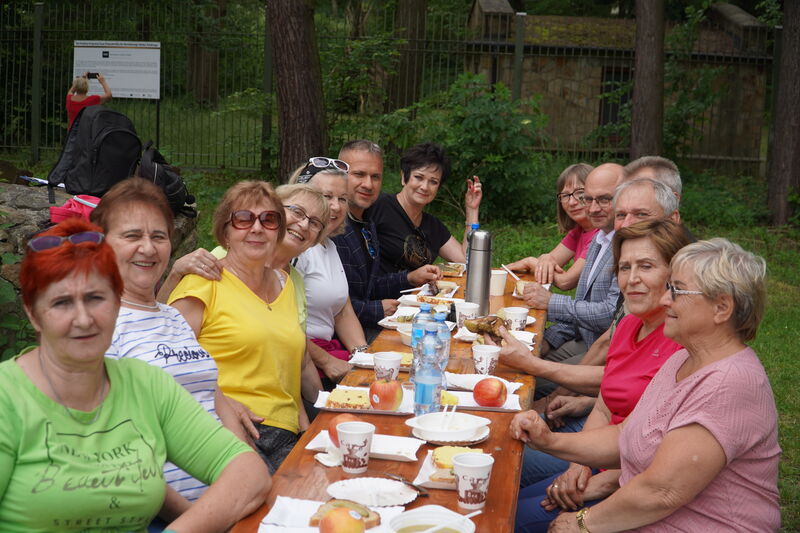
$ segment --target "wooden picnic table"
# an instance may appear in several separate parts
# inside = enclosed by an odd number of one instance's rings
[[[475,445],[495,457],[487,502],[482,514],[474,518],[477,532],[500,533],[513,531],[524,444],[509,435],[508,428],[515,412],[469,411],[491,420],[489,440]],[[235,533],[250,533],[258,531],[260,522],[279,496],[325,501],[329,499],[326,489],[333,482],[354,477],[344,473],[340,467],[328,468],[314,460],[314,453],[304,448],[321,430],[327,430],[330,420],[339,413],[321,411],[273,477],[273,486],[265,504],[251,515],[241,521],[231,531]],[[426,444],[419,448],[416,462],[404,462],[370,459],[368,472],[364,476],[386,473],[400,474],[410,481],[414,480],[429,450],[436,447]],[[376,433],[400,436],[411,436],[410,428],[403,423],[409,416],[377,414],[359,414],[359,418],[376,425]],[[508,380],[524,383],[518,392],[523,411],[529,407],[533,398],[534,378],[500,364],[494,374]],[[471,344],[453,339],[448,371],[458,373],[474,373],[471,351]],[[429,489],[430,497],[420,497],[406,506],[407,509],[430,504],[437,504],[460,512],[454,490]],[[383,330],[370,347],[370,352],[389,351],[409,352],[410,348],[402,344],[399,334],[392,330]],[[523,301],[513,298],[514,280],[508,275],[504,296],[491,297],[490,311],[494,312],[503,307],[524,306]],[[342,381],[343,386],[368,386],[374,379],[374,370],[355,367]],[[537,320],[526,330],[536,333],[535,353],[538,354],[546,317],[545,311],[531,309],[529,314]],[[454,297],[463,297],[464,278],[449,278],[459,282],[461,286]],[[408,374],[401,372],[399,379],[407,380]]]

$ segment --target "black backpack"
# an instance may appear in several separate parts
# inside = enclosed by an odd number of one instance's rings
[[[135,175],[157,184],[164,192],[172,211],[176,214],[181,213],[189,217],[195,217],[197,213],[195,209],[187,205],[195,203],[195,198],[189,192],[177,168],[171,166],[157,149],[152,146],[153,142],[149,140],[144,147],[140,164]]]
[[[116,183],[133,175],[141,153],[141,143],[131,121],[124,115],[100,105],[84,107],[76,117],[70,130],[58,161],[47,177],[51,203],[54,203],[53,187],[63,183],[67,192],[71,194],[87,194],[100,197]]]

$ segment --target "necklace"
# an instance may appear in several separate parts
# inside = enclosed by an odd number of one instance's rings
[[[70,410],[65,404],[53,384],[48,374],[45,370],[41,355],[41,346],[38,356],[38,358],[40,369],[54,394],[58,403],[60,404],[70,418],[82,425],[87,426],[93,424],[99,417],[102,411],[104,404],[103,400],[106,390],[106,380],[104,374],[102,379],[103,381],[100,396],[100,404],[93,418],[89,422],[84,422],[74,416]]]
[[[120,302],[130,305],[147,309],[158,310],[160,309],[158,305],[151,305],[139,303],[128,300],[124,298],[120,298]]]
[[[237,271],[232,268],[232,267],[228,265],[224,268],[226,268],[238,278],[247,286],[242,277],[242,276],[239,275]],[[264,301],[269,311],[273,311],[270,304],[266,299],[262,300]],[[267,295],[268,297],[268,293],[266,293]]]

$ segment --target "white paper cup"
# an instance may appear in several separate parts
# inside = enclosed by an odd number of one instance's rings
[[[490,289],[490,296],[501,296],[504,294],[507,275],[507,272],[504,270],[491,270]]]
[[[473,360],[476,373],[487,375],[493,373],[498,363],[499,358],[500,346],[477,344],[472,346]]]
[[[364,473],[367,469],[372,439],[375,431],[375,426],[369,423],[352,421],[354,422],[344,422],[336,426],[340,445],[339,448],[342,454],[342,468],[345,473],[354,474]]]
[[[400,367],[401,366],[402,354],[395,352],[378,352],[373,355],[375,376],[376,380],[386,379],[393,380],[397,379]]]
[[[505,317],[510,329],[513,330],[524,330],[526,326],[529,309],[522,307],[506,307],[504,310]]]
[[[479,308],[479,304],[471,302],[457,302],[455,305],[456,310],[457,324],[459,328],[463,327],[463,321],[466,319],[474,319],[478,317]]]
[[[453,456],[455,480],[458,496],[458,504],[460,508],[468,510],[483,509],[488,492],[494,459],[491,455],[479,453],[466,453]]]

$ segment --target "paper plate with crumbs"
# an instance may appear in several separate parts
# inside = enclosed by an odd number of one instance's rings
[[[417,497],[418,493],[415,489],[401,482],[385,478],[365,477],[340,480],[328,486],[327,491],[332,498],[351,500],[366,506],[382,507],[387,506],[405,505],[411,502]]]

